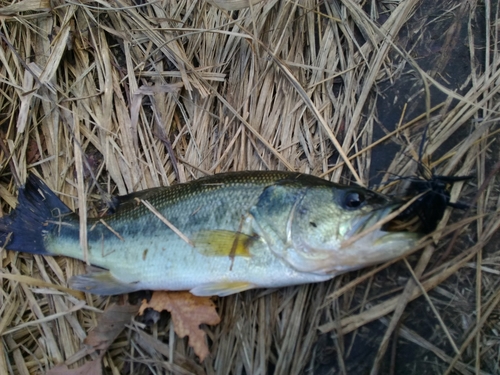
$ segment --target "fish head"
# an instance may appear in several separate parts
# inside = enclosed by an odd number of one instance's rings
[[[283,240],[283,247],[274,246],[276,254],[298,271],[322,275],[333,275],[354,270],[393,259],[406,254],[415,244],[422,235],[406,231],[386,231],[382,221],[403,204],[393,201],[385,196],[364,188],[329,184],[323,186],[314,186],[300,189],[298,193],[282,193],[289,199],[282,199],[283,206],[280,218],[278,213],[269,223]]]

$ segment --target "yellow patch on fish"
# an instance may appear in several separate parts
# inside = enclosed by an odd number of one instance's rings
[[[257,237],[248,235],[238,232],[223,230],[215,230],[211,231],[203,231],[199,232],[194,236],[193,241],[197,250],[201,253],[207,256],[233,256],[250,257],[251,255],[249,249],[251,243],[257,239]]]
[[[217,282],[201,285],[194,288],[189,292],[196,296],[212,296],[216,295],[221,296],[226,296],[237,293],[257,287],[253,284],[248,282],[240,281],[225,281],[221,282]]]

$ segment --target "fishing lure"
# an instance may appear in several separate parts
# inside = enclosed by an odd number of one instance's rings
[[[412,231],[428,234],[434,231],[443,217],[447,207],[451,207],[457,209],[467,209],[468,205],[458,202],[451,202],[450,191],[454,183],[470,180],[473,176],[452,176],[438,175],[429,167],[422,162],[422,156],[428,127],[425,128],[419,150],[419,155],[417,173],[415,176],[399,178],[402,180],[409,180],[409,184],[404,194],[404,200],[408,201],[416,196],[420,196],[392,222],[392,228],[397,228],[398,225],[402,223]]]

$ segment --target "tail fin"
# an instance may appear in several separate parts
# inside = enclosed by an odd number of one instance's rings
[[[47,186],[44,182],[34,175],[30,174],[24,186],[19,189],[18,204],[14,211],[7,216],[0,219],[0,247],[12,250],[45,255],[49,254],[45,248],[44,243],[44,236],[54,224],[49,224],[48,220],[56,220],[62,215],[67,214],[72,212]]]

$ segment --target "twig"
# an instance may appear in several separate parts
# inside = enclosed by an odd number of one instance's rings
[[[194,247],[194,243],[177,228],[167,219],[152,205],[146,200],[138,198],[134,198],[138,201],[143,204],[156,216],[184,241],[191,246]]]

